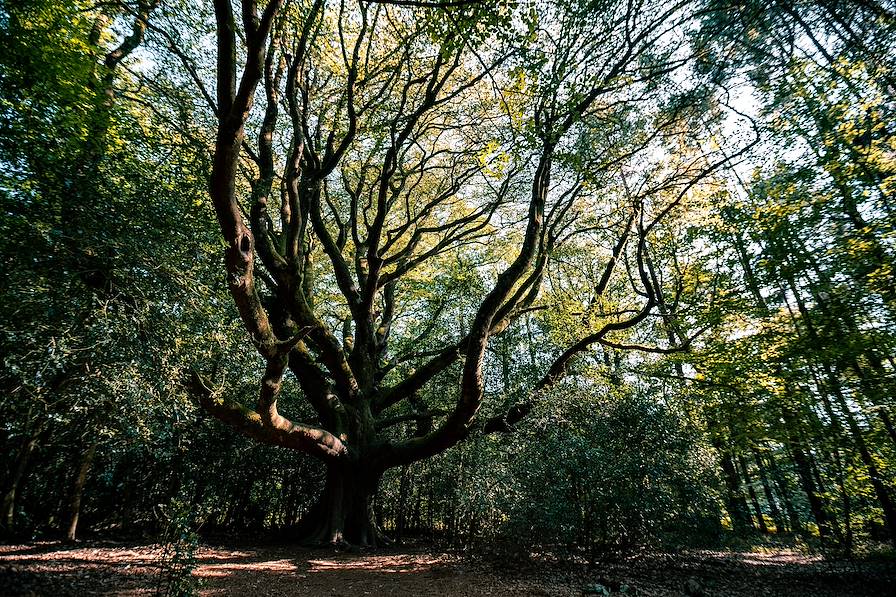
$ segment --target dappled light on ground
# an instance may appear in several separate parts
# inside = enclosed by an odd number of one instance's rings
[[[823,562],[823,557],[819,555],[808,555],[790,550],[782,550],[773,552],[748,552],[732,554],[728,552],[716,551],[697,551],[696,554],[701,554],[711,559],[729,558],[747,565],[780,567],[791,565],[800,565],[819,564]]]
[[[210,596],[239,595],[342,595],[349,597],[392,595],[434,596],[578,596],[599,581],[632,586],[640,596],[680,596],[689,582],[711,596],[787,595],[827,597],[888,595],[896,582],[896,570],[891,562],[832,561],[790,550],[743,551],[697,550],[678,553],[654,553],[589,568],[586,563],[539,556],[523,560],[436,552],[419,548],[394,549],[377,552],[339,553],[280,545],[232,548],[205,545],[198,550],[195,574],[202,582],[201,594]],[[117,595],[138,596],[155,594],[159,585],[161,546],[154,544],[126,544],[107,542],[71,546],[52,541],[21,545],[0,546],[0,595]]]
[[[283,573],[289,574],[296,571],[296,566],[294,562],[284,559],[269,561],[245,563],[215,563],[202,565],[197,571],[197,575],[201,577],[226,577],[231,573],[237,571],[255,571],[260,572]]]
[[[390,555],[355,558],[343,560],[330,559],[312,560],[308,562],[311,572],[318,572],[344,570],[363,570],[387,573],[395,573],[418,572],[429,570],[438,565],[445,565],[446,557],[437,557],[415,556],[404,554]]]

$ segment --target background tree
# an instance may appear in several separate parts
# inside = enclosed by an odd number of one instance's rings
[[[118,100],[132,91],[133,82],[121,71],[142,38],[154,4],[108,13],[77,3],[7,3],[4,7],[2,82],[3,94],[2,176],[4,285],[2,322],[4,442],[10,456],[4,480],[3,525],[8,531],[18,523],[63,526],[68,539],[75,539],[85,488],[97,459],[105,468],[133,443],[148,441],[159,422],[184,410],[187,400],[180,379],[182,351],[191,345],[185,325],[198,337],[213,330],[196,319],[216,291],[199,280],[211,237],[204,235],[200,207],[203,201],[202,158],[152,122],[138,106]],[[27,509],[30,520],[16,521],[16,504],[22,495],[54,494],[60,501],[34,500],[40,507]],[[49,472],[37,487],[22,488],[33,466]],[[183,226],[192,222],[197,230],[187,234]],[[198,355],[213,349],[204,341]]]

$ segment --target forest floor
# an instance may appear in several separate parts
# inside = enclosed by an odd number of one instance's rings
[[[687,551],[675,554],[655,553],[589,568],[584,564],[537,556],[524,561],[495,559],[466,554],[444,553],[417,547],[362,553],[337,553],[278,545],[229,547],[204,545],[198,551],[195,575],[201,579],[201,594],[210,596],[301,595],[343,595],[349,597],[392,595],[425,596],[578,596],[599,593],[598,582],[615,594],[623,584],[630,587],[624,594],[646,596],[699,595],[708,597],[789,595],[818,597],[892,595],[896,586],[896,563],[889,561],[832,561],[791,551],[778,550],[761,553],[722,551]],[[160,585],[159,559],[163,549],[158,544],[99,542],[72,545],[50,542],[0,546],[0,595],[154,595]]]

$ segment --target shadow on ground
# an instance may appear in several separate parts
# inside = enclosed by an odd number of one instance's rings
[[[828,562],[819,557],[785,551],[766,553],[691,551],[677,554],[656,554],[588,569],[584,564],[554,561],[545,557],[490,563],[477,557],[435,553],[420,549],[393,550],[370,553],[337,553],[282,546],[238,547],[201,547],[195,573],[202,581],[202,595],[293,595],[354,597],[399,595],[422,596],[578,596],[599,582],[612,586],[629,585],[637,596],[684,595],[686,589],[710,597],[760,595],[862,596],[891,595],[896,582],[896,570],[891,562]],[[0,595],[153,595],[160,586],[160,546],[102,542],[70,546],[53,541],[0,547]]]

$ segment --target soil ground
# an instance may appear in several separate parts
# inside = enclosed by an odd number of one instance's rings
[[[657,553],[589,568],[584,564],[536,556],[524,561],[497,560],[473,555],[443,553],[416,547],[363,553],[338,553],[285,546],[230,547],[203,545],[197,553],[198,565],[194,573],[202,580],[201,594],[211,596],[299,595],[355,597],[389,595],[428,596],[582,596],[599,583],[617,591],[623,583],[631,588],[626,593],[642,596],[701,595],[707,597],[736,596],[808,595],[823,597],[896,595],[896,565],[892,562],[825,561],[821,557],[780,550],[765,553],[690,551],[675,554]],[[160,585],[159,544],[115,543],[109,541],[70,545],[50,541],[18,545],[0,545],[0,595],[153,595]]]

